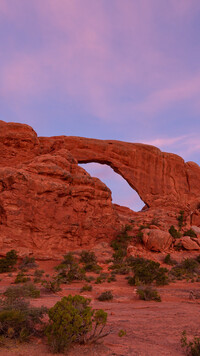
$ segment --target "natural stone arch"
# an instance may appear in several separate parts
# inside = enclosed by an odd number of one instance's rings
[[[175,209],[194,207],[199,196],[200,176],[200,167],[196,164],[191,162],[185,163],[183,159],[177,155],[168,153],[162,152],[156,147],[148,145],[136,143],[129,143],[118,141],[101,140],[67,136],[58,136],[60,137],[42,138],[40,140],[44,150],[57,150],[61,148],[65,148],[70,151],[73,156],[77,159],[78,163],[83,163],[94,162],[106,164],[112,167],[115,172],[121,175],[138,194],[148,207],[172,207]]]
[[[79,167],[80,166],[88,172],[91,176],[99,179],[111,190],[112,196],[112,203],[125,207],[129,208],[135,212],[139,212],[144,208],[145,204],[140,198],[138,194],[135,190],[131,188],[127,181],[119,174],[112,169],[110,165],[94,162],[88,162],[86,163],[79,163]],[[116,182],[117,184],[117,190],[116,187]]]

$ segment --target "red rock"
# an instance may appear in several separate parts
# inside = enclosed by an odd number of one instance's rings
[[[196,242],[188,236],[183,236],[183,237],[179,239],[179,241],[185,249],[190,250],[200,250],[200,246],[196,243],[198,242]]]
[[[149,145],[63,136],[46,138],[38,136],[30,126],[0,121],[0,247],[2,255],[13,247],[23,255],[24,251],[44,259],[59,256],[68,250],[73,249],[91,248],[103,241],[110,241],[125,223],[132,224],[135,220],[135,226],[150,223],[154,220],[158,220],[160,228],[168,230],[170,225],[177,225],[177,214],[180,209],[184,210],[188,220],[198,226],[194,217],[198,215],[200,176],[200,167],[192,162],[185,163],[183,159],[176,155],[162,152],[157,148]],[[97,162],[109,165],[127,181],[132,188],[136,190],[146,205],[146,209],[137,214],[130,209],[113,204],[110,190],[98,178],[93,178],[82,168],[77,163]],[[150,248],[160,250],[168,248],[171,240],[168,235],[163,235],[156,227],[150,232],[158,231],[160,242],[157,235],[151,236],[146,243]]]
[[[164,251],[168,249],[171,245],[173,240],[171,235],[167,232],[155,229],[144,229],[142,230],[143,234],[143,242],[146,248],[153,251]]]

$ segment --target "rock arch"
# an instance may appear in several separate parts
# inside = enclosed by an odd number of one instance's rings
[[[129,143],[111,140],[103,140],[66,136],[48,138],[39,138],[44,151],[51,150],[57,150],[61,148],[65,148],[70,151],[73,156],[77,159],[78,163],[85,163],[94,162],[108,165],[117,173],[121,175],[138,194],[148,207],[166,207],[194,209],[198,201],[200,201],[200,167],[196,164],[192,162],[186,162],[178,155],[163,152],[159,149],[153,146],[137,143]]]

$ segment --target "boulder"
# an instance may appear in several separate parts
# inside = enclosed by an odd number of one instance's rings
[[[191,228],[197,235],[200,235],[200,227],[198,227],[194,225],[192,225]]]
[[[183,236],[183,237],[179,239],[179,241],[186,250],[200,250],[200,247],[196,241],[188,236]]]
[[[156,229],[144,229],[142,230],[143,234],[143,242],[146,248],[153,251],[158,251],[160,252],[165,251],[169,249],[171,245],[173,240],[171,235],[168,232]]]

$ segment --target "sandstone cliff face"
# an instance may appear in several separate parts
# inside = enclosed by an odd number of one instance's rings
[[[22,255],[32,253],[41,258],[50,258],[59,256],[71,249],[90,248],[102,240],[111,240],[122,225],[132,220],[143,221],[157,217],[161,223],[165,224],[176,219],[177,212],[180,208],[186,211],[192,221],[192,211],[197,220],[198,213],[197,204],[200,200],[200,167],[192,162],[185,163],[182,158],[172,154],[163,153],[158,149],[152,146],[114,141],[105,141],[74,137],[64,137],[38,138],[33,129],[26,125],[11,123],[0,122],[0,249],[2,254],[13,248],[17,249]],[[120,207],[112,203],[110,190],[98,178],[93,178],[82,168],[77,165],[84,162],[97,162],[110,165],[115,171],[125,178],[130,185],[136,190],[149,209],[140,213],[134,213],[129,209]]]

